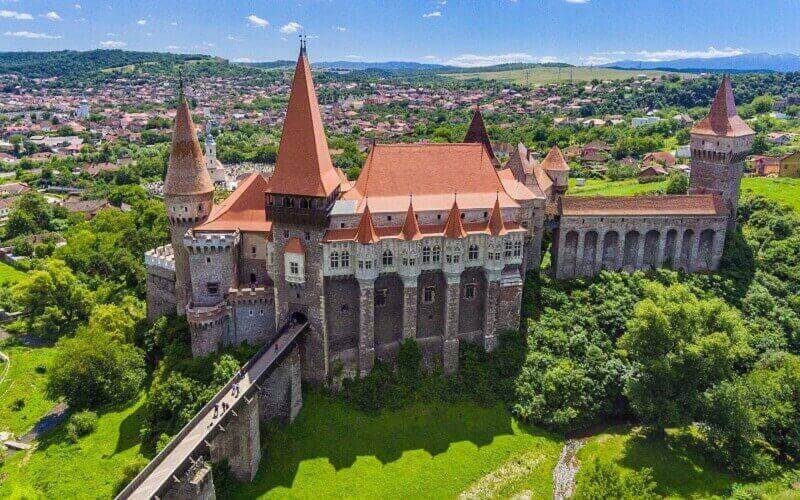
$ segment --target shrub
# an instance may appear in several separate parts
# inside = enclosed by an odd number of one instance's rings
[[[10,408],[14,411],[21,411],[25,406],[25,400],[22,398],[18,398],[11,403]]]
[[[685,194],[688,192],[689,184],[689,180],[688,176],[681,172],[675,171],[668,176],[666,188],[666,194],[671,195],[676,195]]]
[[[78,438],[85,436],[93,432],[97,428],[98,417],[96,413],[91,411],[84,411],[73,414],[70,418],[66,426],[66,430],[69,438],[73,443],[77,442]]]
[[[578,473],[576,480],[576,489],[573,498],[577,500],[599,500],[612,499],[625,500],[654,499],[659,497],[654,493],[657,484],[652,480],[652,471],[647,468],[637,471],[624,472],[619,466],[611,462],[602,461],[596,456],[593,461],[583,466]]]

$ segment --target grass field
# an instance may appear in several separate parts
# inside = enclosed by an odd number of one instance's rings
[[[618,425],[590,438],[588,442],[577,454],[581,463],[587,463],[597,457],[614,462],[628,470],[640,470],[646,467],[652,469],[653,478],[658,484],[656,492],[667,498],[708,498],[727,495],[734,484],[747,482],[719,470],[692,448],[690,436],[683,433],[669,432],[665,440],[656,440],[644,436],[639,429]],[[757,484],[770,494],[768,498],[796,498],[789,489],[789,484],[782,484],[779,479]]]
[[[485,80],[494,80],[524,85],[540,85],[570,80],[570,68],[562,68],[540,67],[527,70],[517,70],[469,73],[445,73],[444,75],[459,79],[466,79],[477,78]],[[649,77],[663,76],[669,72],[657,71],[621,70],[605,68],[587,67],[573,67],[572,72],[572,80],[577,81],[590,81],[594,79],[603,80],[623,80],[634,77],[643,73]]]
[[[139,458],[139,432],[142,421],[142,400],[127,408],[111,411],[100,415],[97,428],[91,435],[81,438],[75,445],[68,440],[63,425],[46,434],[35,450],[25,453],[19,453],[9,459],[0,470],[0,498],[111,498],[124,466]]]
[[[18,435],[24,434],[43,416],[52,408],[55,402],[46,398],[44,394],[46,375],[45,368],[50,362],[55,353],[55,348],[50,346],[32,347],[11,344],[7,341],[0,343],[0,350],[10,357],[10,363],[0,363],[0,431],[10,431]],[[16,409],[13,404],[20,399],[25,405],[20,409]]]
[[[24,273],[4,263],[0,262],[0,285],[4,285],[6,286],[15,283],[24,276]]]
[[[551,474],[562,446],[562,439],[539,429],[521,426],[501,407],[483,408],[467,403],[416,404],[399,410],[368,416],[349,408],[331,398],[309,391],[302,411],[293,425],[278,430],[267,441],[259,472],[252,484],[238,484],[231,492],[217,494],[226,498],[335,498],[452,498],[466,490],[483,497],[505,497],[530,489],[533,499],[552,496]]]

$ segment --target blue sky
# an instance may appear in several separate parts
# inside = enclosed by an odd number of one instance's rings
[[[295,58],[298,33],[308,34],[310,59],[368,61],[408,60],[469,66],[507,62],[564,61],[574,63],[600,63],[623,59],[655,60],[752,52],[800,52],[800,0],[332,0],[161,0],[0,0],[0,47],[1,51],[113,48],[212,54],[239,61],[258,61]]]

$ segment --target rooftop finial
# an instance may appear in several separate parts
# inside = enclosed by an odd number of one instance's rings
[[[182,71],[179,67],[178,72],[178,76],[179,82],[178,80],[179,88],[179,101],[181,101],[185,98],[184,89],[184,82],[182,72]]]
[[[307,45],[307,36],[303,34],[299,34],[300,44],[300,52],[301,56],[306,55]]]

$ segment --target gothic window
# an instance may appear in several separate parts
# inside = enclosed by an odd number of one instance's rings
[[[510,258],[512,255],[513,251],[512,242],[510,241],[506,241],[505,244],[505,250],[504,254],[505,258]]]
[[[422,264],[426,264],[430,263],[431,259],[431,248],[427,246],[424,246],[422,250]]]
[[[292,208],[294,205],[294,199],[290,197],[285,197],[284,200],[284,206],[288,208]]]
[[[457,263],[456,264],[460,262],[460,256],[459,254],[455,254],[451,257],[453,257],[453,263]]]
[[[522,241],[515,241],[513,245],[513,253],[514,257],[520,257],[522,254]]]
[[[441,258],[441,250],[439,246],[434,246],[432,250],[432,260],[435,264],[436,263],[440,262]]]
[[[477,245],[471,245],[468,250],[468,259],[471,261],[477,260],[479,256],[479,250]]]
[[[209,295],[217,295],[219,292],[219,283],[214,282],[211,282],[207,283],[207,290]]]
[[[383,252],[382,258],[383,266],[392,266],[393,264],[393,255],[391,251],[387,250]]]
[[[339,266],[340,261],[338,252],[332,252],[330,255],[330,267],[333,269],[337,269]]]
[[[299,266],[297,262],[291,262],[290,265],[290,273],[294,275],[300,274],[299,273]]]
[[[435,288],[433,287],[426,287],[423,292],[423,301],[426,303],[431,303],[434,301],[435,297]]]
[[[464,297],[466,300],[470,300],[474,298],[475,298],[476,292],[476,285],[472,283],[468,284],[466,284],[464,288]]]
[[[366,260],[368,261],[364,261],[364,268],[367,269],[372,269],[372,264],[374,263],[370,260]]]
[[[309,207],[309,203],[307,199],[304,198],[300,200],[300,208],[304,209],[308,209]]]
[[[386,303],[387,293],[387,289],[376,289],[375,294],[375,306],[379,306],[377,307],[384,306]]]
[[[349,252],[344,250],[341,254],[341,266],[344,268],[349,268]]]

